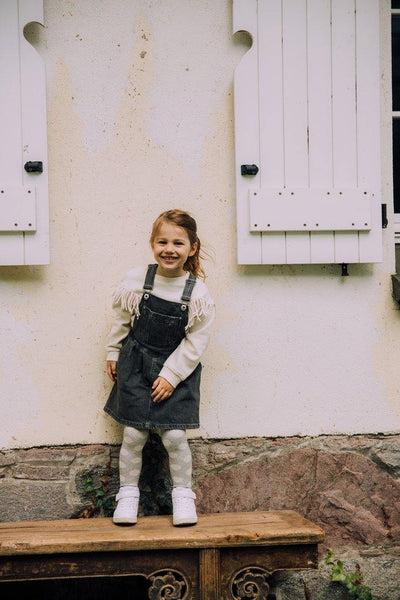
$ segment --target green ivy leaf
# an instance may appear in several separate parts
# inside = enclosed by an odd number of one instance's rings
[[[361,600],[372,600],[372,594],[370,588],[367,588],[369,587],[363,585],[359,594],[358,599]]]
[[[359,587],[358,585],[354,585],[354,584],[350,582],[346,584],[349,591],[350,595],[357,598],[358,597]]]
[[[344,572],[344,569],[342,561],[337,560],[333,565],[332,570],[332,581],[340,582],[345,583],[346,581],[346,576]]]
[[[329,549],[328,547],[325,559],[326,564],[334,564],[333,551],[330,547]]]

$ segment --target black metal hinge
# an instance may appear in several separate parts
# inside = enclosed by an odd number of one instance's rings
[[[43,171],[43,162],[41,161],[29,161],[25,163],[24,168],[26,172],[31,173],[42,173]]]
[[[386,204],[382,204],[381,207],[382,225],[382,229],[387,228],[388,224],[387,211],[387,206]]]
[[[242,165],[241,166],[241,175],[244,176],[249,175],[253,175],[253,176],[257,174],[259,170],[258,166],[254,164],[244,164]]]

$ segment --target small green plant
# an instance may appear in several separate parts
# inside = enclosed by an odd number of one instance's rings
[[[112,497],[109,496],[108,477],[112,475],[111,469],[108,465],[106,472],[103,474],[97,474],[90,471],[85,472],[84,487],[85,495],[90,503],[87,507],[83,509],[79,516],[82,518],[91,518],[95,516],[112,516],[114,502]]]
[[[328,549],[326,555],[325,562],[332,567],[332,581],[337,582],[345,586],[348,590],[351,597],[357,600],[372,600],[372,596],[370,588],[363,584],[363,578],[358,563],[354,572],[346,572],[343,562],[340,560],[335,558],[332,549]]]

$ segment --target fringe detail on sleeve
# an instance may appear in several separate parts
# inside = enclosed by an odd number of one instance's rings
[[[201,297],[195,299],[190,302],[189,310],[188,321],[187,325],[185,329],[186,332],[192,327],[196,319],[200,320],[204,317],[208,316],[213,312],[214,303],[208,298]]]
[[[116,304],[120,304],[122,309],[130,312],[134,317],[140,317],[139,306],[141,299],[141,295],[134,291],[121,286],[119,286],[115,291],[113,295],[113,302]]]

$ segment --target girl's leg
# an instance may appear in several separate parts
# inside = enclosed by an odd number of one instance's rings
[[[161,438],[169,456],[169,463],[173,487],[178,487],[191,488],[192,472],[192,457],[185,430],[163,430],[161,433]]]
[[[124,429],[122,446],[120,451],[119,462],[120,486],[137,486],[142,466],[142,451],[150,433],[146,430],[140,430],[126,426]]]
[[[194,501],[196,497],[194,493],[191,489],[192,463],[192,458],[185,431],[181,430],[166,430],[161,432],[161,438],[169,456],[170,469],[173,485],[172,495],[173,511],[173,523],[175,526],[188,525],[193,525],[197,523],[197,515]]]
[[[118,503],[113,515],[113,522],[119,524],[135,524],[137,521],[139,502],[139,492],[138,483],[142,465],[142,451],[148,437],[148,430],[140,430],[130,427],[124,427],[123,441],[120,452],[119,464],[120,472],[120,489],[116,497]]]

